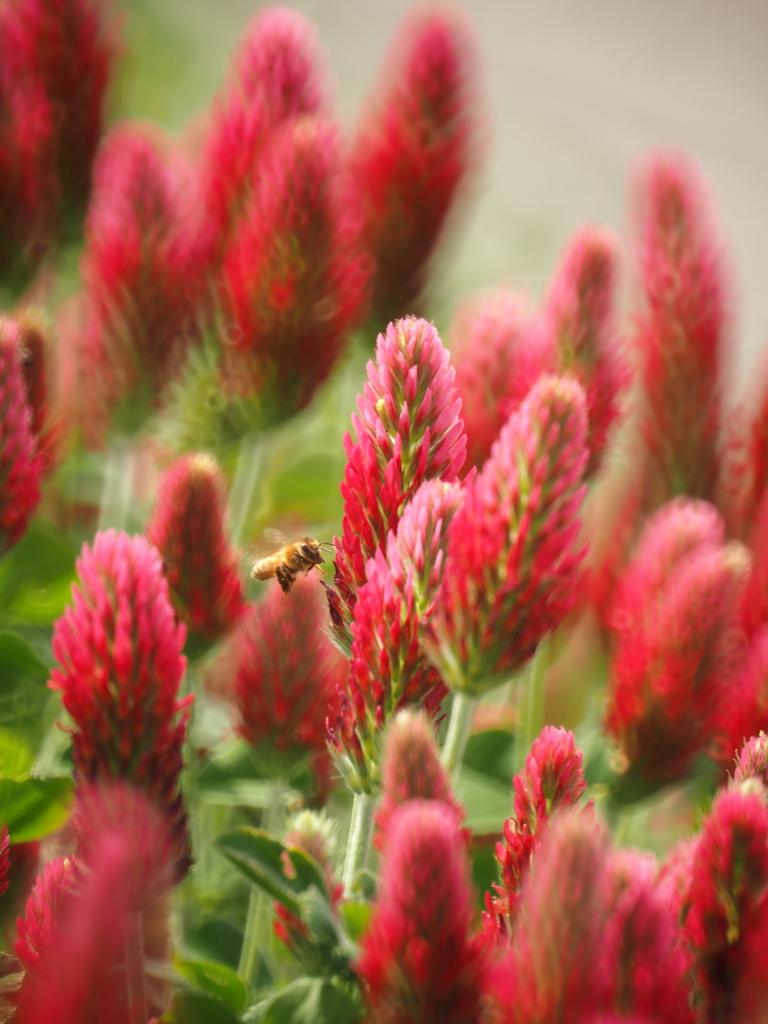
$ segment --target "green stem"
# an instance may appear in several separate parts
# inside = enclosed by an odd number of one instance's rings
[[[373,815],[375,808],[375,801],[373,795],[356,793],[354,798],[343,875],[343,883],[344,899],[352,898],[355,881],[360,870],[366,867],[368,858],[373,828]]]
[[[132,496],[135,455],[131,438],[121,434],[113,437],[110,442],[107,454],[101,502],[97,529],[100,531],[112,527],[119,530],[124,528],[126,524]]]
[[[246,987],[250,987],[253,980],[257,963],[260,955],[264,957],[269,944],[272,915],[272,901],[262,890],[254,886],[250,891],[249,905],[238,973]],[[262,823],[263,830],[273,836],[279,834],[282,828],[286,792],[287,788],[282,779],[273,779],[270,784],[269,800],[264,812]]]
[[[148,1013],[146,999],[146,980],[144,963],[143,920],[142,911],[128,913],[125,925],[125,943],[128,1014],[129,1024],[146,1024]]]
[[[549,659],[550,640],[547,636],[540,643],[534,656],[524,691],[515,744],[515,766],[520,771],[524,766],[526,758],[534,741],[540,734],[544,725],[545,680]]]
[[[478,704],[479,698],[473,697],[459,691],[455,691],[447,735],[442,753],[442,761],[447,770],[451,773],[457,772],[461,764],[469,735],[475,710]]]
[[[251,433],[242,439],[230,497],[230,506],[232,537],[235,544],[240,545],[247,527],[252,503],[263,460],[264,452],[263,435],[259,433]]]

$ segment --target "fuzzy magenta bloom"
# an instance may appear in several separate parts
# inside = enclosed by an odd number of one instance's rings
[[[741,606],[740,620],[745,633],[750,637],[768,625],[768,489],[766,489],[755,511],[751,529],[749,533],[748,544],[752,557],[751,570],[745,586]]]
[[[683,939],[694,960],[693,978],[695,1002],[704,1020],[751,1020],[740,1004],[742,975],[755,933],[763,932],[768,906],[768,814],[765,789],[759,783],[747,781],[721,792],[716,798],[694,847],[686,889],[682,900],[683,914],[682,921]]]
[[[441,802],[416,800],[407,802],[392,818],[375,909],[362,942],[362,954],[357,966],[370,1019],[383,1024],[461,1024],[478,1021],[488,967],[487,954],[478,936],[472,934],[474,904],[470,881],[468,859],[454,812]]]
[[[110,530],[97,534],[92,548],[85,544],[76,565],[80,585],[73,586],[73,603],[55,623],[52,644],[53,655],[62,667],[52,670],[50,687],[61,692],[63,704],[73,721],[72,738],[76,781],[80,784],[124,780],[142,789],[166,816],[178,835],[186,837],[186,818],[179,786],[190,696],[179,701],[178,693],[185,667],[183,650],[186,628],[176,622],[158,552],[144,539]],[[182,875],[189,864],[182,857],[177,868]]]
[[[2,829],[0,829],[0,897],[8,889],[8,876],[10,865],[10,843],[7,825],[3,825]]]
[[[481,467],[490,453],[492,445],[511,414],[516,410],[540,377],[556,372],[557,355],[553,334],[545,329],[541,320],[530,313],[524,298],[508,288],[501,287],[490,293],[474,297],[459,307],[450,329],[452,358],[456,375],[456,387],[461,400],[467,439],[467,465]]]
[[[546,377],[539,382],[502,431],[482,472],[467,486],[464,501],[451,523],[447,561],[441,597],[430,620],[429,652],[450,688],[476,696],[507,680],[532,657],[540,640],[557,626],[576,601],[580,563],[585,555],[578,542],[583,494],[582,477],[588,458],[584,393],[575,381]]]
[[[734,782],[738,783],[750,778],[758,778],[768,790],[768,736],[763,731],[749,739],[742,749],[737,759],[734,775]]]
[[[467,812],[454,795],[449,774],[441,762],[434,726],[425,714],[405,708],[397,714],[387,730],[382,765],[382,797],[375,819],[378,827],[374,840],[380,850],[388,840],[391,822],[398,808],[409,801],[416,800],[439,801],[451,810],[459,827],[463,822]]]
[[[306,117],[283,126],[259,164],[258,184],[236,225],[221,268],[220,299],[230,345],[224,347],[225,381],[235,393],[256,394],[264,426],[279,423],[305,408],[331,372],[364,312],[369,269],[359,246],[359,217],[346,192],[341,170],[337,129],[321,119]]]
[[[101,382],[102,414],[117,415],[122,430],[134,431],[151,410],[184,351],[192,326],[192,313],[200,291],[195,245],[188,235],[189,173],[179,154],[173,153],[155,130],[128,123],[110,132],[95,164],[93,192],[85,227],[86,241],[81,267],[88,298],[87,351],[92,364],[88,368],[91,379]]]
[[[226,496],[223,477],[215,461],[208,455],[198,453],[180,458],[160,477],[156,507],[145,531],[147,538],[158,550],[162,557],[174,607],[191,632],[204,641],[216,640],[225,634],[239,619],[245,607],[242,583],[239,574],[239,557],[225,533]]]
[[[11,72],[18,80],[30,80],[41,86],[51,105],[55,126],[56,156],[64,197],[77,208],[84,206],[89,190],[93,159],[103,130],[107,94],[114,69],[118,46],[114,29],[108,18],[108,5],[94,0],[17,0],[3,15],[4,52]]]
[[[608,620],[616,636],[610,674],[606,726],[624,750],[631,776],[664,783],[685,773],[697,753],[704,751],[721,724],[723,705],[733,681],[739,652],[735,627],[738,604],[749,566],[748,555],[738,543],[722,545],[722,523],[713,509],[701,504],[679,501],[666,505],[649,520],[633,558],[619,584]]]
[[[358,414],[351,417],[357,440],[346,434],[344,443],[348,460],[341,488],[344,505],[341,540],[335,539],[337,550],[335,582],[341,599],[330,606],[337,639],[349,648],[348,624],[357,589],[366,582],[366,563],[379,549],[384,549],[389,531],[395,530],[405,505],[425,479],[454,481],[464,461],[466,449],[460,401],[456,398],[449,356],[432,324],[411,316],[390,325],[377,342],[376,363],[368,363],[368,380],[358,401]]]
[[[501,886],[495,886],[497,896],[486,893],[486,911],[483,916],[485,935],[493,941],[504,945],[510,939],[521,887],[533,855],[541,841],[549,818],[560,808],[577,805],[586,788],[582,765],[582,752],[575,744],[573,732],[547,725],[532,745],[523,771],[513,777],[514,813],[504,824],[503,841],[496,844],[496,857],[501,870]]]
[[[0,553],[7,551],[22,537],[40,499],[39,483],[42,467],[32,426],[32,418],[23,376],[23,339],[18,324],[6,317],[0,316],[0,505]]]
[[[325,759],[325,721],[328,704],[346,675],[346,666],[323,633],[323,606],[319,584],[311,577],[298,577],[287,600],[278,587],[270,587],[265,598],[250,608],[233,642],[237,658],[234,674],[235,700],[239,717],[238,730],[253,750],[264,771],[285,778],[301,758]]]
[[[647,450],[654,464],[655,506],[681,493],[714,501],[718,472],[717,440],[722,412],[723,369],[727,353],[727,290],[717,235],[713,226],[707,193],[694,168],[679,156],[657,155],[642,169],[636,184],[641,272],[646,304],[639,324],[637,342],[645,400],[642,428]]]
[[[716,759],[724,770],[729,770],[735,757],[751,737],[756,737],[762,730],[768,730],[768,625],[754,633],[743,650],[739,650],[739,663],[735,677],[732,681],[722,708],[720,727],[721,737]]]
[[[363,115],[349,160],[354,180],[363,201],[368,249],[375,260],[373,307],[380,323],[415,312],[427,282],[430,261],[476,165],[479,146],[479,120],[475,92],[476,61],[470,28],[458,12],[435,8],[415,13],[406,19],[388,57],[380,83]]]
[[[306,115],[319,115],[326,109],[325,88],[315,31],[301,14],[288,8],[278,7],[264,9],[249,24],[232,62],[232,76],[226,91],[215,108],[201,158],[202,195],[214,266],[220,261],[233,228],[257,182],[260,159],[281,125]]]
[[[376,793],[381,781],[382,732],[387,722],[400,710],[408,706],[423,707],[431,717],[439,713],[446,690],[438,673],[429,662],[421,646],[421,618],[417,610],[412,567],[400,560],[394,537],[390,535],[387,557],[379,550],[367,565],[367,582],[358,591],[353,620],[349,678],[346,690],[341,693],[341,706],[335,721],[330,716],[328,729],[332,756],[350,788],[359,793]]]
[[[60,385],[55,370],[52,342],[47,329],[33,311],[24,311],[16,317],[21,339],[21,366],[27,398],[31,414],[31,425],[44,475],[55,466],[61,445],[63,430],[60,412],[56,407],[56,400]]]
[[[62,905],[72,890],[75,863],[69,858],[60,858],[49,862],[43,868],[26,903],[25,916],[19,919],[17,926],[17,938],[14,949],[15,953],[28,975],[34,975],[40,967],[41,961],[47,954],[57,933],[59,913]]]
[[[592,475],[600,468],[613,429],[619,418],[622,393],[628,381],[628,369],[622,355],[615,322],[615,298],[619,261],[619,242],[611,232],[594,227],[587,227],[578,232],[568,245],[550,288],[546,304],[548,327],[557,345],[559,357],[559,372],[575,377],[584,388],[589,416],[588,442],[590,453],[587,475]]]

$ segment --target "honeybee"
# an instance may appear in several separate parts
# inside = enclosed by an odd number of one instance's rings
[[[306,576],[312,568],[317,567],[325,560],[322,549],[331,546],[320,542],[314,538],[307,536],[295,542],[286,543],[274,554],[257,560],[251,569],[251,578],[265,580],[276,577],[284,595],[288,595],[297,577],[303,571]]]

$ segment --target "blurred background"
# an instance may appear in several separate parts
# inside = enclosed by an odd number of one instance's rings
[[[734,319],[741,383],[758,352],[768,341],[768,134],[765,130],[768,98],[768,4],[763,0],[634,0],[539,0],[535,3],[475,0],[464,5],[474,23],[484,71],[483,87],[489,108],[490,146],[482,185],[440,277],[435,315],[441,330],[455,306],[469,291],[506,281],[539,295],[567,238],[578,225],[588,221],[611,224],[627,236],[627,183],[636,160],[653,147],[680,147],[697,162],[710,186],[729,248],[734,278]],[[175,132],[206,106],[223,81],[228,58],[246,23],[263,6],[250,0],[122,0],[129,49],[121,83],[121,114],[152,119]],[[413,4],[403,0],[306,0],[292,4],[316,24],[334,77],[339,117],[351,129],[399,22]]]

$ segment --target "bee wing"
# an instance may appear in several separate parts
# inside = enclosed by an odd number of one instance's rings
[[[264,529],[263,534],[265,541],[276,549],[279,549],[283,547],[288,543],[288,539],[284,533],[274,528],[269,527]]]

